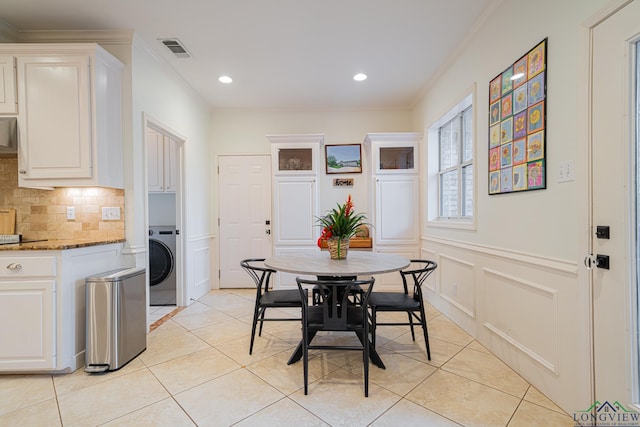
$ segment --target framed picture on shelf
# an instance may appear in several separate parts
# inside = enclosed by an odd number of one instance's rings
[[[546,85],[547,65],[547,40],[546,38],[491,80],[489,84],[489,116],[488,120],[489,144],[488,186],[490,195],[541,189],[546,188],[546,129],[547,89]]]
[[[358,173],[362,173],[361,154],[361,144],[348,144],[346,145],[325,145],[326,171],[327,174],[337,174]]]

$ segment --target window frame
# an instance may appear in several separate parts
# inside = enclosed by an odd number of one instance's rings
[[[453,106],[427,129],[427,135],[426,184],[427,194],[425,210],[427,214],[426,226],[469,229],[476,229],[477,213],[477,144],[477,116],[476,85],[474,84]],[[463,138],[461,137],[459,143],[459,157],[456,165],[440,171],[440,129],[458,116],[461,121],[461,136],[464,131],[462,113],[470,108],[472,122],[470,131],[472,140],[471,155],[471,160],[463,160]],[[454,171],[457,170],[458,186],[458,215],[454,217],[441,216],[441,176],[446,171]],[[462,191],[464,184],[462,180],[464,167],[472,166],[472,177],[473,187],[471,191],[472,203],[472,216],[462,216],[464,200]]]

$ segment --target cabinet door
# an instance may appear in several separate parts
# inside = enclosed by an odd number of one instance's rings
[[[166,136],[152,130],[147,131],[147,160],[148,192],[175,192],[177,185],[177,142],[168,136]]]
[[[420,205],[419,196],[419,187],[418,176],[408,176],[397,177],[385,176],[376,178],[376,191],[375,195],[376,211],[375,229],[376,239],[376,244],[390,245],[414,245],[419,243],[419,209]]]
[[[17,114],[16,85],[14,58],[13,56],[0,55],[0,114]]]
[[[169,192],[175,192],[177,187],[177,170],[178,172],[177,163],[178,156],[177,153],[177,142],[173,139],[164,135],[164,191]]]
[[[47,369],[56,368],[56,362],[54,332],[56,327],[55,316],[55,280],[31,281],[0,281],[0,322],[3,326],[0,331],[0,370],[16,370]]]
[[[17,57],[17,74],[19,101],[20,167],[21,178],[26,179],[92,178],[92,148],[91,105],[89,57],[85,55],[69,55],[65,56]]]
[[[299,177],[295,178],[276,178],[274,182],[274,217],[275,245],[288,245],[315,246],[319,230],[316,224],[317,210],[317,183],[315,177]]]
[[[164,189],[163,175],[164,163],[164,150],[163,135],[160,134],[154,131],[148,131],[146,135],[147,151],[147,172],[148,192],[162,192]]]

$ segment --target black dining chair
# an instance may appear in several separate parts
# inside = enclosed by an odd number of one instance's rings
[[[372,292],[368,302],[371,310],[371,327],[372,343],[375,348],[376,336],[376,330],[378,326],[392,326],[409,325],[411,329],[412,338],[415,342],[414,324],[414,320],[422,327],[426,348],[428,360],[431,360],[428,332],[426,320],[422,290],[422,286],[424,282],[437,267],[437,263],[427,260],[411,260],[412,266],[416,265],[419,267],[400,271],[403,285],[403,292]],[[406,312],[408,317],[408,322],[379,322],[376,315],[380,312]],[[411,283],[413,288],[411,293],[409,293],[409,283]]]
[[[299,308],[302,306],[299,293],[297,289],[285,290],[275,290],[271,289],[271,276],[277,271],[267,268],[263,263],[265,258],[253,258],[240,261],[241,267],[249,274],[255,283],[256,287],[256,294],[253,317],[249,354],[253,354],[252,353],[257,325],[258,321],[260,324],[258,335],[261,336],[263,323],[267,321],[300,321],[302,317],[288,318],[279,317],[275,318],[265,318],[266,308]]]
[[[299,300],[302,304],[302,349],[304,384],[304,394],[308,394],[308,351],[317,349],[332,350],[354,350],[362,352],[364,371],[364,395],[368,398],[369,349],[370,345],[367,302],[373,288],[374,278],[366,280],[308,280],[297,277]],[[360,341],[360,345],[314,345],[312,342],[317,333],[323,331],[348,331],[356,333]],[[362,304],[354,304],[350,299],[356,289],[364,289],[362,296]],[[311,287],[318,290],[315,296],[316,300],[309,304],[305,287]]]

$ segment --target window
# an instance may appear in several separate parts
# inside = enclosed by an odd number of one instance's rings
[[[439,217],[448,219],[452,218],[456,219],[473,217],[473,144],[472,121],[472,107],[470,106],[443,125],[439,129]]]
[[[475,226],[474,211],[475,202],[474,145],[474,124],[472,103],[474,90],[460,101],[428,129],[427,136],[427,199],[428,226],[434,226],[472,228]]]

